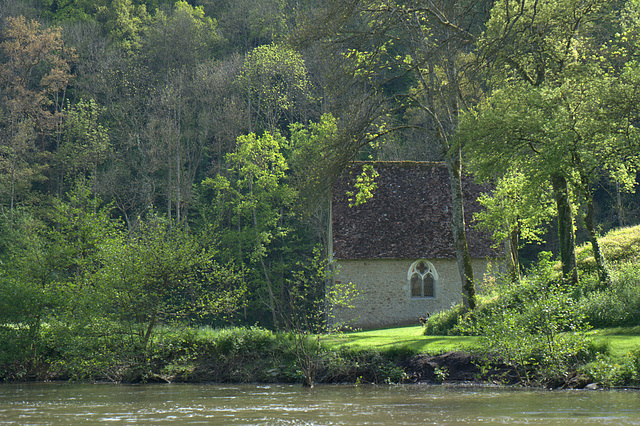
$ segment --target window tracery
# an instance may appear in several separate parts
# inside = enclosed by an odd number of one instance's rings
[[[421,259],[412,264],[408,272],[408,278],[410,285],[410,293],[412,298],[427,297],[435,297],[436,293],[435,291],[438,277],[434,266],[428,261]]]

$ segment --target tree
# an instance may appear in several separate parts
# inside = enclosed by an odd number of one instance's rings
[[[176,2],[171,12],[158,11],[151,20],[142,43],[141,55],[152,71],[161,79],[166,79],[172,70],[193,69],[198,64],[211,58],[220,41],[217,31],[217,22],[210,17],[206,16],[202,7],[194,7],[185,1],[181,0]]]
[[[107,129],[99,123],[103,110],[94,99],[86,101],[82,100],[67,111],[66,118],[63,127],[63,133],[64,137],[61,145],[57,152],[59,170],[67,175],[73,182],[77,176],[80,180],[80,184],[84,184],[88,178],[97,178],[98,166],[105,161],[111,147]]]
[[[473,271],[466,238],[462,192],[462,160],[460,148],[453,143],[460,114],[471,102],[477,94],[469,64],[474,41],[483,20],[484,2],[480,1],[349,1],[331,1],[326,17],[309,33],[320,31],[332,52],[343,59],[343,67],[349,77],[348,85],[344,81],[339,89],[357,109],[346,114],[338,114],[345,129],[340,144],[325,156],[334,166],[324,166],[334,173],[355,157],[355,153],[369,142],[397,130],[410,127],[418,129],[427,143],[438,147],[440,158],[444,159],[450,176],[453,213],[453,232],[464,303],[469,308],[475,307],[475,293]],[[415,123],[401,122],[401,113],[410,112],[422,118]]]
[[[60,34],[60,28],[48,28],[42,29],[40,23],[34,20],[27,21],[23,16],[7,18],[7,24],[4,30],[4,39],[0,45],[5,60],[0,65],[0,86],[2,90],[0,106],[5,119],[0,127],[0,165],[2,173],[2,179],[6,184],[0,191],[6,194],[8,207],[12,216],[21,189],[28,190],[35,179],[44,179],[42,165],[38,163],[36,154],[39,150],[42,155],[47,152],[46,135],[56,127],[61,114],[58,103],[52,111],[52,101],[51,96],[65,89],[71,77],[70,63],[74,50],[66,48]],[[35,143],[38,136],[42,146],[37,147]]]
[[[478,221],[477,227],[492,232],[492,238],[496,244],[504,243],[508,270],[513,282],[518,282],[520,278],[519,250],[522,244],[527,242],[540,241],[540,235],[545,231],[541,225],[550,220],[555,211],[552,205],[552,201],[547,195],[548,190],[530,187],[537,184],[528,181],[526,175],[516,169],[511,169],[497,181],[494,191],[483,194],[477,199],[484,209],[474,215],[474,220]]]
[[[251,288],[257,290],[256,294],[269,309],[273,325],[279,324],[282,314],[278,309],[282,304],[277,302],[286,294],[281,267],[283,263],[281,250],[286,249],[285,239],[292,230],[289,217],[292,213],[292,207],[297,195],[295,189],[287,184],[286,175],[289,167],[283,153],[289,144],[281,135],[266,133],[260,137],[253,134],[239,136],[237,150],[226,157],[230,166],[228,178],[219,174],[216,178],[207,178],[202,183],[204,193],[209,193],[203,203],[204,213],[220,239],[220,248],[224,261],[234,260],[243,270],[249,265],[249,272],[254,271],[247,278],[252,280]]]
[[[238,81],[242,90],[246,95],[248,110],[250,114],[250,131],[257,131],[266,130],[273,133],[279,130],[283,130],[281,120],[286,116],[286,123],[292,123],[301,118],[299,113],[301,105],[308,101],[309,91],[309,86],[305,64],[300,54],[282,45],[272,44],[258,47],[249,52],[246,57],[242,74]]]
[[[155,331],[158,326],[169,322],[186,321],[195,315],[228,314],[240,306],[244,289],[233,270],[220,266],[213,261],[214,250],[202,247],[195,237],[180,227],[174,226],[157,216],[152,216],[142,222],[132,235],[120,245],[112,245],[105,252],[105,263],[95,276],[95,281],[109,297],[109,311],[128,331],[140,349],[146,350],[151,343]]]
[[[259,46],[277,42],[289,32],[286,11],[286,2],[282,0],[209,0],[200,2],[211,15],[217,17],[222,32],[225,36],[228,50],[243,54]],[[208,8],[206,3],[214,3]]]
[[[37,2],[41,5],[43,15],[52,20],[58,22],[88,22],[94,19],[94,16],[100,7],[104,7],[109,0],[40,0]]]
[[[196,133],[198,138],[207,141],[204,164],[209,164],[209,169],[204,168],[200,170],[206,175],[217,175],[226,167],[224,163],[226,155],[235,149],[237,139],[240,135],[249,133],[249,119],[244,95],[235,84],[229,84],[237,79],[242,70],[243,58],[238,55],[232,55],[221,60],[204,62],[197,67],[194,78],[189,88],[189,99],[188,108],[194,116],[194,120],[192,133]]]
[[[141,48],[141,44],[142,34],[147,26],[150,18],[145,5],[134,5],[132,0],[112,0],[110,5],[100,5],[96,14],[97,20],[104,23],[107,30],[115,42],[127,53],[132,53]]]
[[[460,135],[467,145],[470,158],[476,163],[479,174],[501,176],[514,164],[541,187],[550,181],[557,207],[560,248],[564,280],[575,284],[578,279],[574,249],[575,245],[572,192],[583,198],[585,206],[584,222],[590,237],[601,280],[607,283],[608,275],[603,256],[599,248],[594,220],[592,185],[597,176],[603,172],[614,174],[626,160],[619,138],[615,137],[620,122],[608,115],[605,100],[612,87],[614,80],[603,67],[594,45],[594,25],[603,18],[605,2],[594,0],[587,2],[568,0],[561,5],[531,1],[518,4],[502,1],[494,5],[487,30],[480,42],[481,51],[493,67],[491,95],[480,103],[476,111],[467,115],[461,125]]]
[[[139,218],[153,205],[166,206],[165,212],[169,218],[176,218],[180,225],[186,227],[193,183],[202,167],[205,148],[212,138],[212,123],[203,120],[207,111],[205,93],[212,92],[200,78],[204,75],[197,70],[210,63],[219,41],[215,20],[205,15],[202,7],[194,7],[183,1],[176,2],[173,8],[158,10],[152,17],[123,0],[118,2],[119,6],[131,9],[122,19],[129,15],[136,30],[129,47],[121,46],[124,52],[107,48],[107,59],[101,64],[102,56],[94,59],[93,68],[104,68],[82,87],[105,106],[113,148],[113,152],[100,175],[96,190],[113,201],[132,229]]]
[[[46,238],[46,229],[42,222],[30,215],[15,213],[13,226],[10,230],[9,253],[0,268],[0,316],[1,320],[0,332],[5,341],[8,355],[14,359],[27,359],[27,366],[33,370],[24,373],[33,375],[40,366],[42,355],[42,340],[40,334],[42,322],[46,319],[62,305],[56,286],[55,262]],[[12,324],[21,324],[21,327],[16,327]]]
[[[120,243],[122,236],[118,222],[111,219],[109,205],[96,210],[96,199],[91,200],[91,194],[87,187],[80,185],[66,200],[56,199],[46,222],[38,219],[28,212],[18,211],[15,220],[15,226],[10,232],[9,255],[0,266],[0,298],[3,302],[0,311],[0,333],[10,347],[8,353],[15,358],[10,361],[24,360],[29,370],[24,373],[38,377],[42,363],[46,361],[44,352],[46,348],[43,331],[45,324],[48,331],[61,324],[68,329],[80,330],[86,336],[93,335],[92,328],[104,314],[108,294],[93,279],[104,265],[104,255],[106,248]]]

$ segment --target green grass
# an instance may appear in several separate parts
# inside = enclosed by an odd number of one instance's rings
[[[640,326],[634,327],[621,327],[602,329],[595,329],[587,333],[595,342],[608,342],[611,356],[616,357],[621,357],[633,350],[637,350],[640,349]]]
[[[419,353],[435,354],[459,350],[464,351],[478,347],[477,338],[473,336],[426,336],[422,334],[424,330],[422,326],[407,326],[403,327],[371,330],[330,335],[323,338],[324,342],[330,346],[337,347],[347,347],[357,349],[388,349],[394,347],[407,346]],[[608,342],[612,357],[621,357],[633,350],[640,349],[640,326],[635,327],[622,327],[603,329],[590,330],[587,334],[597,342]]]
[[[605,235],[598,238],[601,249],[605,256],[608,262],[631,261],[637,260],[640,253],[640,225],[632,227],[619,228],[610,231]],[[576,256],[578,260],[578,265],[584,267],[593,266],[595,263],[590,243],[586,243],[576,248]]]
[[[472,336],[427,336],[423,335],[424,328],[421,326],[408,326],[402,327],[371,330],[330,335],[322,339],[326,344],[336,347],[346,347],[360,349],[388,349],[394,347],[407,346],[418,353],[438,354],[449,351],[458,350],[464,350],[473,348],[476,343],[476,338]]]

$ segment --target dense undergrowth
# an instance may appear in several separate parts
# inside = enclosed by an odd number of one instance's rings
[[[130,382],[286,382],[307,384],[344,382],[395,383],[408,379],[402,363],[418,353],[408,345],[390,345],[387,349],[347,347],[322,341],[319,336],[302,333],[273,332],[259,327],[213,328],[172,325],[159,328],[150,341],[145,341],[140,333],[116,323],[92,322],[83,325],[59,321],[44,324],[37,328],[17,324],[0,326],[0,381],[53,380],[78,380]],[[581,280],[578,286],[567,286],[562,283],[556,262],[543,253],[538,261],[517,284],[498,279],[484,283],[477,308],[469,313],[458,305],[432,316],[424,328],[427,335],[474,335],[477,343],[473,356],[483,372],[498,364],[507,368],[508,381],[537,386],[562,387],[596,382],[606,386],[640,385],[640,348],[632,348],[624,354],[612,353],[605,341],[593,339],[588,331],[593,327],[628,327],[640,325],[640,226],[612,232],[601,240],[610,264],[611,283],[602,285],[593,270],[588,245],[578,249]]]
[[[271,331],[257,327],[242,327],[214,329],[207,327],[193,328],[164,328],[146,350],[114,335],[88,338],[86,334],[72,336],[66,328],[51,326],[43,327],[44,337],[40,348],[31,348],[14,345],[2,335],[4,347],[0,361],[0,381],[49,380],[98,381],[137,383],[165,382],[253,382],[305,383],[305,375],[311,368],[313,383],[359,382],[368,383],[400,382],[405,375],[397,362],[411,355],[406,349],[391,348],[385,351],[341,348],[331,349],[321,346],[315,336]],[[299,344],[305,345],[307,350],[301,352]]]
[[[592,328],[635,326],[640,324],[640,226],[612,231],[601,239],[601,246],[609,262],[611,281],[607,284],[601,284],[595,271],[590,245],[584,245],[577,250],[580,279],[579,286],[568,286],[563,284],[557,264],[548,253],[542,253],[537,263],[516,284],[500,278],[485,283],[476,310],[467,313],[460,304],[432,316],[425,327],[425,335],[479,335],[480,356],[486,360],[503,362],[511,367],[522,383],[549,386],[562,386],[578,377],[610,386],[640,384],[640,347],[621,357],[611,355],[606,343],[595,343],[586,332]]]

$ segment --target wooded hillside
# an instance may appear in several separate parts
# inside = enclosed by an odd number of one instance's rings
[[[318,0],[178,0],[4,0],[0,5],[0,272],[2,298],[0,322],[22,323],[34,333],[44,318],[90,322],[102,315],[121,324],[134,324],[145,345],[157,325],[186,319],[215,324],[259,324],[276,328],[290,328],[300,312],[310,314],[324,295],[327,201],[333,179],[353,160],[443,161],[447,167],[454,210],[453,231],[467,305],[474,308],[473,277],[465,266],[468,253],[461,197],[461,175],[470,172],[497,187],[482,200],[487,212],[476,217],[477,223],[493,233],[500,250],[505,240],[514,278],[520,274],[519,260],[532,260],[541,249],[552,250],[562,261],[566,281],[578,280],[574,249],[577,242],[591,240],[603,282],[607,282],[606,261],[597,251],[598,233],[640,220],[640,202],[635,192],[640,151],[638,133],[640,4],[636,1],[570,0],[555,1],[463,0],[458,1]],[[292,304],[295,295],[304,294],[309,305]]]

